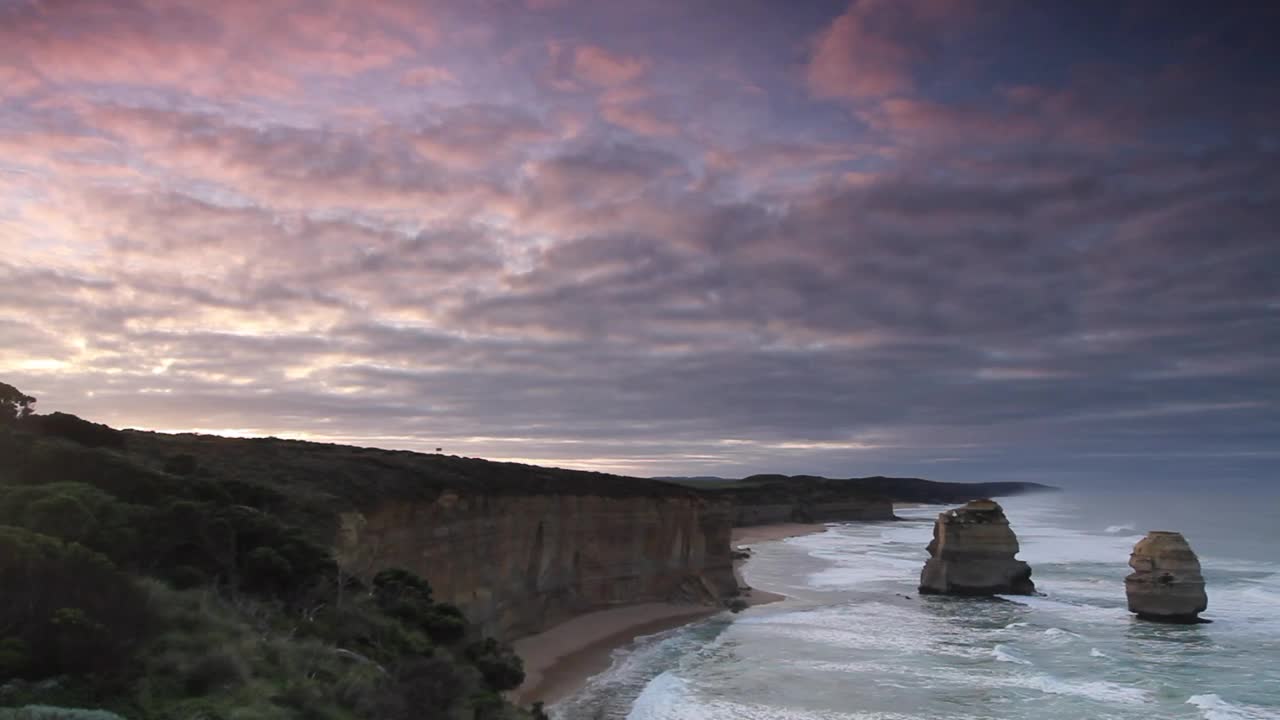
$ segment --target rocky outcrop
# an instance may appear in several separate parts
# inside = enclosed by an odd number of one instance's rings
[[[1203,622],[1197,615],[1208,607],[1205,585],[1198,559],[1181,533],[1165,531],[1151,531],[1135,545],[1128,564],[1135,571],[1124,579],[1129,610],[1143,619],[1174,623],[1190,623]]]
[[[1032,594],[1035,590],[1029,565],[1015,557],[1020,547],[999,503],[990,500],[974,500],[961,507],[941,513],[935,523],[933,539],[928,546],[930,557],[922,571],[919,591],[923,594],[980,595],[1011,594]]]
[[[730,553],[730,516],[728,506],[710,502],[692,492],[677,490],[613,496],[556,493],[488,495],[445,492],[431,502],[392,501],[365,512],[344,514],[339,553],[343,565],[359,576],[387,567],[403,567],[429,580],[438,600],[454,603],[489,634],[509,639],[543,630],[580,613],[622,604],[671,600],[715,604],[737,593]]]

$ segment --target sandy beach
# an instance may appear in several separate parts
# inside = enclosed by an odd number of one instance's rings
[[[731,538],[731,542],[735,547],[744,545],[749,546],[756,543],[781,540],[788,538],[821,532],[825,530],[825,525],[820,523],[781,523],[776,524],[733,528]]]
[[[541,633],[518,640],[512,645],[524,662],[526,681],[512,695],[513,700],[524,705],[540,700],[548,705],[575,693],[590,677],[609,668],[613,650],[627,645],[639,637],[656,633],[716,614],[723,609],[699,605],[668,603],[644,603],[596,611],[574,618]],[[733,529],[732,546],[738,548],[822,531],[825,525],[789,523]],[[749,607],[784,600],[784,595],[750,588],[742,596]],[[740,587],[745,587],[739,571],[744,560],[734,562],[734,571]]]
[[[513,699],[522,704],[540,701],[550,704],[576,691],[592,676],[608,668],[613,650],[626,645],[638,637],[663,631],[715,614],[722,609],[700,605],[666,603],[644,603],[596,611],[572,619],[541,633],[518,640],[512,646],[524,662],[526,677],[524,684],[514,692]]]

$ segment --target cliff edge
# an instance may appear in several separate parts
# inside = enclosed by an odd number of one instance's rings
[[[358,576],[380,567],[404,567],[429,579],[438,597],[461,608],[470,620],[497,637],[513,638],[535,633],[585,612],[620,605],[653,601],[677,601],[715,605],[737,593],[729,549],[730,522],[727,508],[714,506],[693,493],[673,488],[670,493],[624,496],[557,493],[485,495],[447,491],[433,501],[386,502],[364,512],[344,513],[338,556],[345,566]]]

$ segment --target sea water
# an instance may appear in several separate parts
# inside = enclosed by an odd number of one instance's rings
[[[559,720],[868,720],[1033,718],[1037,720],[1187,718],[1214,720],[1280,719],[1280,509],[1275,497],[1251,499],[1099,496],[1059,493],[1002,499],[1041,596],[983,599],[918,596],[916,587],[939,506],[899,509],[900,522],[835,524],[818,534],[759,544],[743,571],[750,585],[787,594],[790,599],[648,637],[615,654],[612,667],[551,710]],[[1123,584],[1130,550],[1148,528],[1183,531],[1201,559],[1208,586],[1210,624],[1183,626],[1153,624],[1135,619],[1126,610]]]

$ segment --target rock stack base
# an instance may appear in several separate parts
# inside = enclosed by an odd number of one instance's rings
[[[933,539],[928,547],[930,558],[923,568],[919,589],[922,594],[943,594],[977,596],[987,596],[999,594],[1033,594],[1035,590],[1029,565],[1015,557],[1019,549],[1018,542],[1000,505],[992,500],[974,500],[961,507],[941,513],[935,523]]]
[[[1152,531],[1135,545],[1129,563],[1134,572],[1125,578],[1125,585],[1129,610],[1142,619],[1160,622],[1188,624],[1204,622],[1198,615],[1207,608],[1207,597],[1199,560],[1181,533],[1165,531]]]

